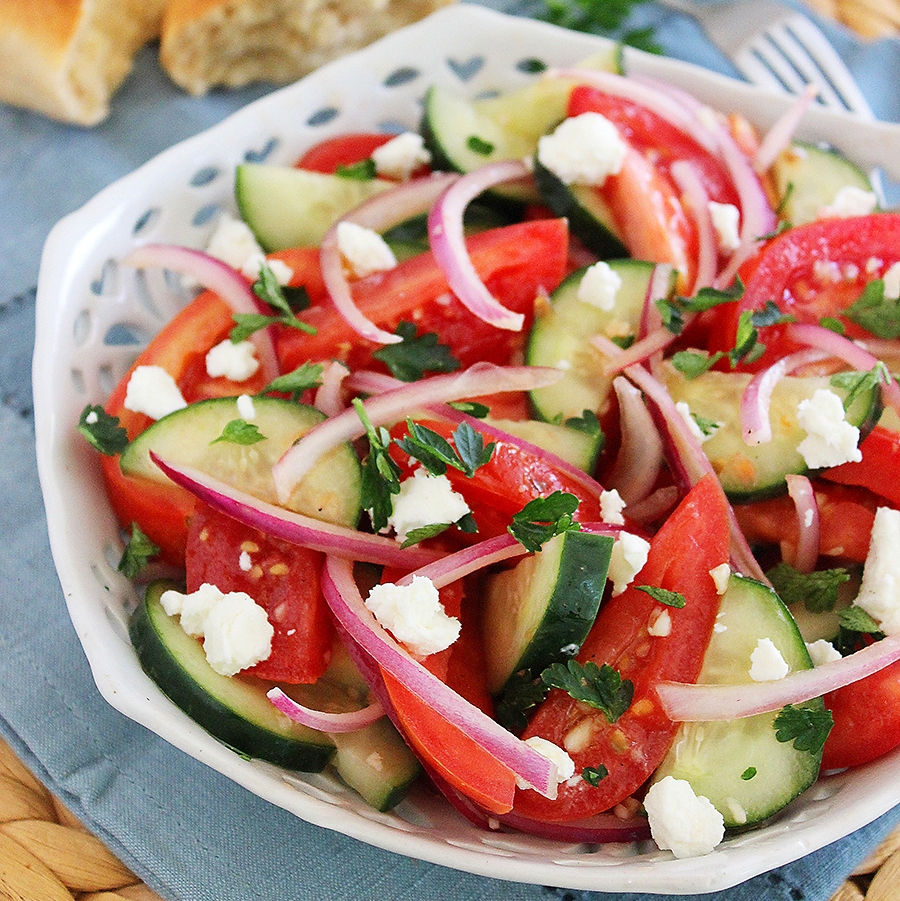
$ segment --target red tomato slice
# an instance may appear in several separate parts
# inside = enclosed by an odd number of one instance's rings
[[[867,554],[877,499],[867,490],[816,481],[815,494],[818,507],[820,524],[820,555],[864,562]],[[750,544],[763,544],[780,545],[784,559],[793,559],[798,540],[799,532],[794,503],[789,497],[783,496],[747,504],[736,505],[734,509],[739,524]]]
[[[834,724],[824,746],[822,764],[822,770],[834,769],[860,765],[871,761],[900,746],[900,662],[896,662],[869,677],[825,695],[824,702],[834,717]]]
[[[854,338],[866,337],[869,333],[843,316],[843,311],[858,299],[867,283],[883,274],[900,256],[900,213],[877,213],[863,217],[822,219],[790,229],[769,241],[746,272],[742,273],[746,289],[741,300],[722,309],[721,330],[714,338],[713,350],[730,350],[734,345],[738,319],[742,312],[762,309],[768,301],[775,301],[782,313],[793,315],[798,322],[818,324],[823,318],[836,318],[844,325],[847,335]],[[759,361],[739,367],[748,371],[756,371],[799,348],[784,335],[784,326],[774,325],[761,329],[760,339],[767,349]]]
[[[862,461],[845,463],[822,472],[821,477],[829,481],[847,485],[861,486],[888,500],[896,506],[900,506],[900,482],[897,477],[900,467],[900,433],[877,425],[870,434],[860,443]]]
[[[144,430],[152,421],[148,416],[125,409],[124,404],[129,377],[138,365],[158,365],[174,378],[186,400],[190,402],[210,397],[254,393],[264,386],[261,374],[239,384],[224,378],[211,378],[205,374],[205,357],[208,350],[226,338],[233,324],[231,309],[220,297],[208,291],[201,294],[169,322],[148,345],[112,392],[105,408],[107,413],[118,418],[131,439]],[[118,457],[102,456],[101,463],[110,501],[122,526],[128,530],[134,521],[148,537],[161,548],[161,557],[179,566],[184,559],[187,530],[186,519],[194,508],[193,496],[177,486],[126,477],[121,471]]]
[[[275,631],[271,655],[265,660],[241,672],[264,679],[294,684],[315,682],[324,672],[330,660],[334,631],[320,584],[320,572],[324,556],[319,552],[294,546],[267,536],[199,503],[190,519],[186,558],[186,579],[188,592],[196,591],[203,583],[213,584],[225,593],[240,591],[245,592],[264,608]],[[246,554],[246,564],[241,565],[242,554]]]
[[[696,681],[719,606],[719,599],[709,570],[729,559],[728,504],[715,478],[708,475],[695,486],[652,539],[648,562],[625,592],[606,601],[579,654],[578,661],[610,665],[635,684],[632,705],[611,725],[602,713],[555,688],[539,707],[524,736],[540,736],[568,750],[579,774],[585,767],[605,766],[609,774],[595,786],[582,779],[560,784],[558,799],[551,801],[531,790],[517,792],[515,810],[536,820],[554,822],[577,820],[610,809],[637,791],[662,761],[670,746],[678,726],[664,715],[654,687],[662,680]],[[653,585],[683,594],[687,603],[680,609],[665,608],[636,586]],[[672,625],[669,636],[648,636],[647,627],[662,608],[668,610]]]
[[[414,322],[421,333],[436,332],[464,367],[481,360],[504,364],[523,346],[539,289],[553,290],[565,274],[569,234],[564,220],[554,219],[523,223],[483,232],[469,238],[467,243],[474,266],[492,294],[505,306],[527,317],[522,333],[495,329],[468,311],[450,292],[446,279],[429,252],[402,262],[394,269],[357,281],[353,290],[356,303],[365,316],[382,328],[393,332],[401,320]],[[353,369],[380,365],[370,355],[378,347],[351,330],[328,303],[314,301],[300,317],[318,330],[314,337],[292,329],[283,329],[278,338],[278,349],[284,371],[290,371],[309,360],[341,359]]]
[[[348,166],[367,160],[376,149],[391,140],[395,136],[390,134],[362,133],[350,133],[327,139],[310,148],[296,163],[295,167],[329,174],[333,174],[340,166]]]

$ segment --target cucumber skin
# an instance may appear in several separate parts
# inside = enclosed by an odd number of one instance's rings
[[[323,733],[321,743],[303,742],[295,738],[278,735],[245,719],[193,681],[169,650],[159,633],[145,599],[137,607],[129,622],[129,635],[143,670],[178,707],[214,737],[243,756],[261,759],[288,769],[307,772],[321,772],[335,753],[335,747]],[[148,603],[158,603],[158,595],[162,593],[162,586],[151,586],[147,592],[157,591],[156,600],[150,599]]]

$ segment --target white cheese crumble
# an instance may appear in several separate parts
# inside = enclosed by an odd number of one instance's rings
[[[390,270],[398,264],[396,258],[390,247],[378,233],[373,230],[349,221],[343,221],[338,224],[336,232],[338,250],[354,277],[359,278],[378,272]]]
[[[146,415],[153,419],[159,419],[170,413],[188,406],[174,379],[161,367],[153,365],[143,365],[135,368],[129,379],[123,404],[126,409]]]
[[[812,662],[814,666],[820,666],[826,663],[842,659],[842,656],[838,650],[826,639],[819,639],[811,643],[805,643]]]
[[[252,559],[249,553],[245,550],[240,552],[238,566],[244,572],[249,572],[252,567]]]
[[[239,416],[246,421],[252,421],[256,415],[255,407],[252,396],[246,394],[242,394],[238,396],[236,403]]]
[[[900,297],[900,262],[895,262],[886,270],[882,277],[884,282],[884,296],[891,299]]]
[[[227,338],[208,350],[205,358],[206,372],[211,378],[224,377],[235,382],[243,382],[253,376],[259,368],[260,364],[256,356],[256,349],[252,342],[248,341],[233,342]]]
[[[835,466],[845,462],[862,460],[862,456],[858,446],[860,434],[859,429],[846,421],[844,407],[840,397],[830,389],[817,389],[811,398],[805,399],[798,404],[797,419],[800,426],[808,433],[798,446],[798,450],[810,468],[815,468]]]
[[[627,504],[616,489],[611,489],[602,491],[600,497],[600,511],[602,521],[609,524],[618,525],[625,525],[625,520],[622,512]]]
[[[740,245],[739,223],[740,219],[740,210],[733,204],[710,201],[708,207],[713,226],[718,241],[718,245],[721,250],[728,251],[736,250]]]
[[[185,595],[173,590],[164,591],[159,600],[167,614],[180,617],[181,627],[190,635],[203,638],[203,647],[210,666],[220,675],[231,676],[269,657],[274,630],[264,609],[244,592],[223,593],[214,585],[205,582],[197,591]]]
[[[817,280],[823,283],[837,283],[841,281],[842,277],[842,273],[839,264],[832,260],[826,260],[818,259],[813,265],[813,273]]]
[[[879,507],[876,511],[860,589],[854,604],[861,607],[878,622],[881,630],[889,635],[900,634],[900,553],[900,511],[886,507]]]
[[[241,220],[227,215],[221,215],[217,221],[215,230],[207,243],[207,252],[253,280],[258,278],[262,264],[267,262],[279,284],[284,285],[288,284],[293,276],[293,270],[280,260],[266,260],[265,254],[248,225]]]
[[[400,180],[407,180],[415,170],[430,163],[431,155],[424,145],[424,140],[421,135],[411,132],[406,132],[398,135],[374,150],[371,155],[377,174],[389,178]]]
[[[578,116],[567,118],[551,134],[541,137],[538,143],[538,161],[566,184],[602,185],[608,176],[620,172],[628,149],[614,124],[600,113],[587,112]]]
[[[713,580],[715,585],[717,594],[721,596],[726,592],[731,576],[731,568],[729,563],[725,562],[711,569],[709,573]]]
[[[572,778],[575,772],[575,766],[574,762],[566,751],[548,740],[536,735],[525,740],[526,744],[556,765],[556,774],[557,784],[561,784]],[[530,789],[534,787],[517,775],[516,780],[517,786],[522,789]]]
[[[876,194],[853,185],[845,185],[839,189],[831,203],[819,209],[817,218],[846,217],[868,215],[876,209],[878,201]]]
[[[440,601],[439,592],[429,578],[415,575],[409,585],[401,586],[391,583],[381,583],[371,589],[365,602],[366,607],[373,613],[377,621],[386,629],[414,655],[424,657],[441,651],[453,644],[459,635],[461,625],[458,619],[447,615]]]
[[[749,671],[750,679],[757,682],[781,680],[789,673],[789,667],[779,650],[769,638],[758,639],[755,649],[751,652],[750,659],[751,665]]]
[[[644,807],[648,816],[652,838],[661,850],[671,850],[676,858],[695,857],[710,853],[724,838],[724,819],[708,799],[695,794],[689,782],[668,776],[651,786],[644,799]]]
[[[617,596],[623,592],[646,563],[650,547],[650,543],[638,536],[628,532],[622,531],[615,541],[611,554],[608,572],[608,577],[613,583],[612,595]]]
[[[598,261],[590,266],[585,272],[578,286],[576,295],[578,300],[605,311],[610,311],[614,308],[617,295],[622,285],[622,280],[618,273],[604,261]]]
[[[690,432],[699,443],[703,443],[711,438],[720,425],[717,423],[711,426],[708,433],[701,429],[693,415],[688,404],[682,400],[675,403],[675,409],[679,412],[686,423]]]
[[[662,610],[650,624],[648,627],[648,635],[655,637],[665,637],[671,634],[672,624],[671,617],[668,610]]]
[[[387,524],[395,530],[397,541],[404,542],[410,531],[434,524],[453,524],[471,511],[463,496],[454,490],[450,481],[445,475],[433,475],[422,467],[400,483],[400,492],[392,498],[392,511]]]

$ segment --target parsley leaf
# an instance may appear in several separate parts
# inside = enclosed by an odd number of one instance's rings
[[[848,392],[843,403],[845,410],[849,410],[858,396],[865,392],[871,392],[876,386],[890,383],[891,375],[884,362],[879,361],[869,370],[864,372],[854,371],[845,371],[834,374],[830,380],[830,385]]]
[[[529,670],[513,674],[507,681],[502,694],[495,707],[495,711],[498,722],[508,730],[517,734],[523,732],[528,723],[529,713],[544,700],[549,692],[549,687],[538,678],[533,677]]]
[[[467,423],[462,423],[452,432],[453,444],[436,432],[408,418],[408,435],[397,440],[396,444],[411,457],[419,461],[434,475],[444,475],[449,466],[461,471],[471,478],[479,467],[484,465],[490,460],[495,446],[494,442],[485,445],[483,435]]]
[[[260,267],[258,278],[253,282],[252,289],[254,294],[274,310],[287,314],[292,315],[290,307],[279,283],[270,265],[263,263]]]
[[[609,775],[608,769],[604,764],[599,764],[595,767],[584,767],[582,771],[582,778],[592,786],[597,787],[601,781]]]
[[[777,715],[773,724],[776,731],[776,739],[780,742],[793,742],[795,749],[813,754],[820,753],[833,725],[833,717],[831,711],[824,709],[812,709],[787,705]]]
[[[606,663],[599,667],[591,661],[583,665],[571,658],[565,663],[554,663],[541,673],[541,679],[549,688],[558,688],[566,692],[574,699],[602,711],[609,723],[615,723],[618,719],[629,707],[633,698],[634,686],[630,680],[623,680],[618,672]]]
[[[260,268],[259,275],[252,285],[253,293],[275,311],[277,315],[268,315],[260,313],[234,313],[233,318],[235,324],[229,335],[232,342],[237,343],[248,338],[257,331],[272,325],[281,325],[295,328],[310,334],[316,334],[317,330],[296,317],[284,289],[278,281],[270,265],[263,263]],[[304,290],[301,296],[308,303],[308,296]]]
[[[594,411],[585,408],[581,417],[570,417],[564,420],[564,424],[566,427],[586,434],[590,436],[595,436],[602,435],[602,428],[600,424],[599,419]]]
[[[450,528],[453,523],[434,523],[418,528],[409,530],[406,534],[406,539],[402,542],[401,547],[404,548],[414,545],[421,541],[437,536]]]
[[[644,592],[660,603],[673,608],[683,608],[686,604],[685,596],[680,593],[649,585],[635,586],[637,590]]]
[[[479,419],[484,419],[490,414],[490,407],[480,403],[469,401],[457,401],[455,402],[449,402],[448,406],[474,418]]]
[[[389,431],[382,427],[376,428],[369,418],[361,401],[356,397],[352,402],[363,425],[369,442],[369,452],[362,466],[361,492],[363,509],[369,509],[373,528],[377,533],[386,527],[392,510],[392,494],[399,494],[401,469],[388,452],[391,442]]]
[[[108,415],[101,405],[87,405],[81,413],[77,428],[83,436],[96,450],[105,455],[112,456],[122,453],[127,448],[129,443],[126,430],[121,426],[119,418]]]
[[[757,768],[750,766],[742,773],[740,778],[744,781],[749,781],[757,775]]]
[[[891,339],[900,338],[900,298],[889,298],[885,296],[884,279],[875,279],[866,285],[860,297],[849,307],[842,312],[845,316],[877,337]]]
[[[412,382],[422,378],[427,373],[446,373],[458,370],[462,364],[453,357],[448,346],[438,343],[438,335],[432,332],[418,336],[416,327],[413,323],[402,321],[398,325],[394,333],[403,337],[401,342],[385,345],[373,353],[374,357],[386,365],[394,377],[406,382]]]
[[[802,573],[784,561],[771,568],[766,574],[779,597],[788,606],[803,602],[807,610],[813,613],[820,613],[833,610],[838,600],[840,586],[849,580],[849,574],[845,568],[836,568]]]
[[[663,324],[667,329],[675,334],[680,334],[684,326],[684,313],[699,313],[738,299],[743,296],[744,286],[738,277],[729,288],[722,290],[709,287],[702,288],[692,297],[677,296],[673,298],[665,298],[657,299],[655,303],[662,317]]]
[[[841,628],[849,631],[874,635],[883,636],[875,619],[863,608],[854,604],[847,608],[840,610],[838,615]]]
[[[266,439],[265,435],[260,432],[257,426],[242,419],[234,419],[226,424],[221,434],[210,443],[226,442],[248,446]]]
[[[324,365],[311,363],[307,361],[291,372],[282,375],[276,378],[263,389],[262,393],[286,393],[296,400],[307,390],[320,386]]]
[[[335,175],[346,179],[360,181],[367,181],[375,179],[377,174],[375,161],[370,157],[352,164],[346,164],[338,165],[335,170]]]
[[[721,359],[727,355],[720,351],[711,355],[704,351],[677,351],[671,358],[672,365],[689,380],[696,378],[708,371]]]
[[[661,47],[656,42],[652,28],[627,29],[626,21],[634,6],[647,0],[572,0],[544,0],[544,10],[536,13],[536,17],[568,29],[592,33],[599,33],[609,37],[617,38],[623,42],[649,52],[662,53]]]
[[[524,508],[514,515],[508,530],[529,551],[538,552],[546,541],[566,531],[579,529],[580,525],[571,518],[580,503],[576,496],[557,490],[547,497],[536,498],[526,504]]]
[[[483,156],[490,156],[494,151],[495,147],[493,143],[484,139],[477,135],[472,135],[468,137],[466,144],[468,149],[477,154]]]
[[[136,578],[144,569],[150,560],[160,554],[160,548],[146,536],[134,521],[131,527],[131,532],[118,565],[118,570],[130,579]]]

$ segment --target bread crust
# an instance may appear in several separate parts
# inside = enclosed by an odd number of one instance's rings
[[[169,0],[162,23],[161,61],[170,77],[191,94],[201,95],[216,86],[235,87],[261,81],[283,84],[295,80],[336,57],[364,46],[389,32],[422,18],[453,0]]]
[[[140,47],[158,36],[165,0],[0,0],[0,101],[35,110],[57,119],[82,125],[95,125],[108,116],[110,98],[131,69],[134,55]]]

